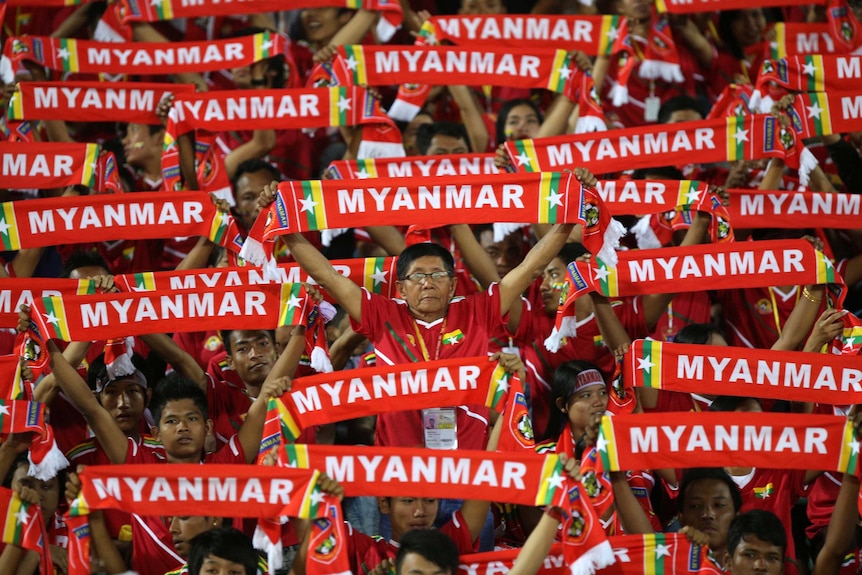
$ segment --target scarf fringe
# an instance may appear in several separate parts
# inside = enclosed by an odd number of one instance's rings
[[[258,524],[255,529],[252,540],[253,548],[263,551],[267,554],[267,562],[270,575],[274,575],[276,571],[283,567],[283,551],[280,544],[280,539],[277,544],[271,540],[265,530]]]
[[[333,372],[333,367],[330,359],[325,350],[320,347],[315,346],[311,353],[310,360],[310,367],[319,373],[329,373]]]
[[[381,43],[385,44],[388,43],[400,27],[392,24],[391,22],[386,19],[385,14],[382,14],[376,26],[376,33]]]
[[[406,102],[403,100],[396,99],[386,114],[394,120],[408,122],[412,121],[422,108],[420,106]]]
[[[500,242],[504,240],[506,236],[519,230],[530,224],[505,222],[496,222],[492,224],[493,234],[493,242]]]
[[[262,266],[267,263],[267,256],[263,244],[249,235],[245,240],[239,254],[239,257],[252,264],[258,266]]]
[[[609,97],[615,107],[620,107],[626,105],[629,100],[629,92],[627,86],[617,83],[610,88]]]
[[[627,234],[627,229],[617,220],[611,218],[603,236],[603,243],[601,248],[597,255],[597,257],[610,266],[616,267],[618,260],[617,251],[620,246],[620,239]]]
[[[639,249],[655,249],[663,247],[651,225],[652,216],[649,215],[641,217],[636,224],[632,226],[631,231],[634,235]]]
[[[602,569],[615,563],[616,559],[613,549],[609,541],[606,539],[581,555],[575,562],[570,565],[570,571],[571,575],[594,575],[597,570]]]
[[[640,77],[645,79],[652,80],[660,79],[666,82],[673,83],[684,83],[684,78],[679,64],[652,60],[643,60],[640,65],[639,72]]]
[[[574,133],[577,134],[607,131],[607,126],[603,120],[596,116],[588,115],[590,116],[580,116],[577,121],[575,131]]]
[[[329,247],[335,238],[348,232],[349,228],[334,228],[332,229],[327,229],[321,230],[321,242],[324,247]]]
[[[266,281],[273,282],[277,283],[281,281],[281,276],[280,276],[277,263],[274,257],[270,257],[263,266],[263,276]]]
[[[369,141],[363,139],[357,151],[357,159],[389,158],[393,157],[397,158],[406,157],[406,153],[404,149],[403,144],[399,143],[375,141]]]
[[[575,337],[577,334],[577,321],[574,315],[569,315],[562,318],[560,324],[560,328],[554,327],[550,335],[544,340],[544,345],[547,350],[553,353],[558,352],[564,339],[568,337]]]
[[[800,184],[807,187],[810,181],[810,175],[815,168],[819,166],[817,159],[807,147],[803,147],[800,157],[800,166],[798,170]]]
[[[34,461],[32,451],[27,455],[30,462],[30,466],[27,474],[42,481],[48,481],[56,476],[59,471],[70,466],[69,462],[54,440],[52,440],[52,446],[39,462]]]

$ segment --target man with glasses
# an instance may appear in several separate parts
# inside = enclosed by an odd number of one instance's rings
[[[466,297],[455,297],[456,282],[453,256],[448,250],[434,243],[415,244],[401,252],[396,265],[396,285],[402,299],[391,299],[369,292],[338,273],[324,256],[298,233],[284,236],[291,253],[300,266],[338,302],[350,316],[353,329],[373,342],[378,363],[390,365],[488,354],[488,339],[502,321],[508,309],[566,243],[574,225],[558,224],[530,250],[522,262],[497,283],[491,284],[486,291]],[[376,445],[446,449],[483,449],[487,441],[489,410],[479,406],[460,406],[430,410],[413,410],[380,415],[377,420]],[[262,208],[266,208],[273,200],[278,185],[274,182],[264,189],[259,199]],[[587,169],[579,168],[573,173],[587,186],[594,186],[597,180]],[[426,429],[425,423],[431,417],[435,417],[436,429]]]

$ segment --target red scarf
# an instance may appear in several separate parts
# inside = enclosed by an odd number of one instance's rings
[[[302,430],[317,425],[358,417],[403,410],[405,403],[409,399],[411,410],[443,406],[473,404],[486,405],[500,412],[505,396],[505,388],[500,385],[505,380],[503,368],[484,357],[473,357],[424,362],[417,364],[372,367],[353,370],[344,374],[323,374],[295,379],[292,390],[280,398],[270,399],[261,450],[262,454],[277,446],[283,435],[290,442],[298,437]]]
[[[563,555],[571,575],[592,575],[598,570],[613,564],[616,559],[611,546],[603,530],[598,517],[588,497],[582,493],[582,486],[566,476],[565,483],[569,495],[561,505],[560,513]]]
[[[428,228],[445,223],[484,223],[496,221],[518,221],[534,223],[583,223],[584,190],[572,173],[545,173],[539,174],[436,178],[430,187],[425,179],[379,179],[364,183],[358,180],[346,181],[325,181],[281,182],[274,202],[258,216],[243,246],[241,258],[261,266],[271,260],[275,236],[305,231],[378,225],[383,217],[389,225],[417,225]]]
[[[337,160],[332,162],[327,169],[327,178],[335,180],[407,177],[430,177],[453,176],[488,175],[502,173],[494,164],[495,153],[485,154],[466,154],[431,156],[415,156],[404,158],[382,158],[358,160]]]
[[[530,140],[506,142],[506,150],[517,171],[535,172],[587,166],[596,174],[613,173],[633,169],[693,163],[706,163],[777,157],[786,159],[788,148],[779,136],[782,132],[775,117],[765,115],[758,115],[679,123],[665,126],[650,126],[622,129],[596,134],[567,135]]]
[[[730,218],[736,227],[747,229],[778,228],[799,229],[811,226],[813,218],[818,227],[837,229],[858,229],[862,209],[859,194],[840,194],[820,192],[770,191],[740,189],[727,191],[731,194],[731,203],[728,209]]]
[[[697,0],[693,2],[690,0],[658,0],[657,6],[660,11],[676,14],[687,14],[705,12],[712,12],[718,10],[743,10],[758,7],[769,7],[774,6],[773,0],[754,0],[750,1],[742,0]],[[811,4],[803,0],[790,0],[783,2],[781,6],[799,6]]]
[[[0,157],[2,157],[2,167],[0,173],[7,188],[18,189],[39,188],[37,189],[55,188],[81,184],[90,187],[96,187],[96,165],[100,146],[93,144],[39,142],[0,142]]]
[[[132,194],[105,194],[96,196],[48,198],[2,203],[0,217],[6,223],[0,226],[0,241],[6,250],[16,250],[28,248],[123,239],[155,239],[191,236],[204,236],[216,243],[232,249],[238,249],[233,240],[238,233],[233,217],[218,210],[209,196],[199,192],[167,194],[156,192],[143,192]]]
[[[18,310],[21,305],[32,305],[33,301],[53,295],[66,296],[81,294],[96,293],[91,280],[54,279],[40,278],[38,287],[34,290],[34,281],[30,278],[2,278],[0,282],[0,328],[13,328],[17,326],[18,318]]]
[[[567,94],[573,93],[573,83],[578,68],[565,50],[536,49],[511,51],[503,48],[417,47],[386,47],[353,45],[339,47],[339,55],[333,63],[333,70],[340,83],[373,86],[398,84],[406,79],[411,82],[433,85],[459,84],[470,85],[477,84],[542,89]]]
[[[849,355],[854,356],[862,353],[862,320],[851,313],[847,313],[843,318],[844,327],[841,334],[830,343],[830,349],[833,354]]]
[[[52,428],[45,421],[45,404],[23,400],[3,399],[0,402],[0,435],[5,437],[12,433],[33,433],[36,437],[28,455],[30,463],[28,474],[46,482],[55,477],[58,471],[68,466],[68,462],[63,454],[56,445]],[[10,391],[15,392],[15,385]]]
[[[39,505],[24,502],[12,490],[0,487],[0,515],[3,519],[2,541],[7,544],[16,545],[24,549],[35,552],[40,555],[40,573],[53,575],[54,570],[43,517]]]
[[[856,473],[859,444],[854,435],[852,421],[840,416],[767,413],[678,412],[669,420],[667,413],[605,416],[602,421],[597,446],[606,468],[613,471],[652,468],[672,468],[745,466],[784,469],[812,469],[835,470],[845,473]]]
[[[649,340],[636,340],[627,354],[624,363],[624,378],[636,386],[688,393],[711,394],[720,389],[722,395],[779,399],[793,401],[838,404],[859,403],[858,398],[862,398],[862,371],[856,358],[837,355],[727,347],[665,343]]]
[[[161,123],[155,112],[158,103],[168,94],[177,95],[194,92],[195,88],[192,84],[167,84],[128,82],[20,82],[10,101],[7,119],[12,120],[62,120],[80,122],[119,122],[157,125]]]
[[[215,40],[203,42],[174,42],[170,43],[152,42],[119,43],[34,36],[7,38],[4,53],[16,65],[27,59],[52,70],[66,72],[126,74],[133,70],[135,74],[145,75],[149,74],[160,75],[175,73],[217,71],[246,66],[273,56],[286,53],[289,48],[289,40],[283,35],[267,32],[224,40]]]
[[[757,45],[762,49],[757,51],[760,55],[765,53],[768,58],[775,59],[785,58],[790,55],[821,54],[839,54],[852,52],[853,48],[848,46],[841,36],[837,37],[833,35],[833,25],[829,23],[822,23],[780,22],[772,25],[776,39]],[[855,40],[851,28],[849,37],[851,43]],[[841,22],[847,22],[847,12]],[[837,28],[841,28],[841,23],[836,21]],[[849,17],[854,20],[853,14],[849,12]]]
[[[847,52],[854,52],[862,43],[862,26],[851,10],[846,0],[827,0],[827,5],[826,9],[827,17],[827,22],[829,26],[832,38],[840,50]]]
[[[515,374],[508,377],[509,388],[506,394],[506,403],[502,417],[505,417],[505,430],[501,434],[498,445],[498,451],[507,452],[516,452],[526,450],[533,453],[535,446],[535,437],[527,401],[524,392],[522,383],[519,376]]]
[[[756,82],[756,87],[762,94],[766,94],[768,85],[771,84],[792,92],[838,92],[842,91],[858,93],[862,88],[862,56],[832,55],[799,55],[776,60],[766,60]]]
[[[435,38],[430,44],[449,42],[461,46],[497,46],[512,49],[531,49],[541,46],[551,46],[568,51],[583,51],[587,56],[608,55],[614,43],[614,31],[620,24],[620,16],[587,16],[506,14],[499,15],[433,16],[422,25],[421,35]]]
[[[617,558],[614,564],[596,571],[601,575],[647,575],[651,574],[676,575],[685,575],[698,572],[700,566],[708,563],[708,547],[694,545],[683,535],[675,533],[658,533],[646,535],[633,535],[613,536],[608,539]],[[520,549],[508,549],[506,550],[464,555],[460,557],[459,575],[505,575],[513,566]],[[537,573],[541,575],[565,575],[566,565],[560,544],[555,544]]]
[[[800,137],[805,138],[832,134],[836,132],[848,131],[852,132],[862,130],[862,98],[851,92],[813,92],[794,94],[794,104],[786,111]]]
[[[85,296],[45,297],[33,302],[31,317],[43,339],[59,339],[65,341],[105,340],[134,335],[172,332],[181,321],[183,329],[189,331],[206,331],[214,329],[272,329],[284,325],[294,325],[299,323],[306,302],[302,284],[269,284],[253,287],[221,287],[197,290],[158,292],[97,294]]]
[[[596,187],[596,191],[612,215],[636,215],[668,212],[700,202],[710,190],[706,183],[694,180],[600,180]]]
[[[288,443],[279,453],[282,464],[291,467],[320,470],[340,483],[348,496],[439,497],[466,499],[476,498],[479,493],[483,499],[531,506],[552,504],[560,494],[560,489],[552,487],[561,477],[562,469],[557,454],[538,455],[534,452],[488,452],[465,450],[450,452],[417,448],[310,445]]]

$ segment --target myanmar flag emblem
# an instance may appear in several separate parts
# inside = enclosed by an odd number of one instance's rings
[[[753,489],[756,499],[768,499],[773,495],[774,491],[774,486],[772,482],[769,482],[766,486],[760,487],[756,487]]]
[[[464,335],[460,329],[455,330],[444,334],[442,340],[444,345],[455,345],[464,339]]]

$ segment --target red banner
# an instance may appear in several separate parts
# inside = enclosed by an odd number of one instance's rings
[[[755,0],[751,1],[741,0],[658,0],[656,5],[660,11],[678,14],[732,10],[743,10],[757,7],[800,6],[812,4],[809,0]],[[813,2],[815,4],[826,4],[825,0]]]
[[[728,210],[733,225],[738,228],[760,229],[767,228],[802,229],[813,226],[836,229],[857,229],[862,215],[862,197],[858,194],[818,192],[772,191],[739,189],[728,190],[732,199]]]
[[[779,469],[804,469],[835,470],[845,473],[855,473],[860,446],[854,435],[852,421],[840,416],[777,413],[711,412],[678,412],[670,419],[667,413],[603,416],[597,446],[606,469],[613,471],[643,469],[739,466],[764,467]]]
[[[794,104],[785,111],[792,121],[795,130],[804,138],[807,138],[844,132],[862,131],[862,96],[857,92],[841,92],[836,91],[828,93],[816,92],[794,94]]]
[[[80,122],[119,122],[157,125],[161,122],[155,112],[158,104],[165,96],[194,92],[195,88],[192,84],[169,84],[126,82],[19,82],[10,102],[7,116],[9,120],[60,120]]]
[[[794,92],[831,92],[836,91],[858,92],[862,87],[862,56],[809,54],[792,56],[776,60],[766,60],[756,81],[756,86],[762,93],[770,82]]]
[[[381,158],[357,160],[338,160],[331,162],[327,170],[328,179],[339,180],[376,178],[461,176],[480,175],[488,175],[502,173],[494,164],[495,153],[485,154],[466,154],[435,156],[417,156],[402,158]]]
[[[298,0],[287,1],[281,0],[247,0],[235,3],[216,0],[162,0],[158,2],[138,2],[127,0],[121,0],[119,5],[123,23],[138,22],[151,22],[181,18],[191,18],[230,15],[240,15],[264,12],[297,10],[307,8],[324,8],[337,7],[355,10],[360,9],[382,12],[396,16],[395,24],[400,23],[402,11],[400,4],[396,1],[378,0]]]
[[[0,160],[2,164],[0,174],[3,178],[3,187],[14,189],[40,189],[62,187],[72,185],[84,185],[92,188],[96,186],[96,169],[99,153],[99,145],[93,144],[39,142],[0,142]]]
[[[32,278],[2,278],[0,282],[0,328],[16,328],[18,321],[18,311],[21,305],[30,306],[35,300],[39,300],[43,297],[81,295],[95,292],[94,283],[88,280],[58,279],[40,278],[36,287]]]
[[[636,386],[680,392],[766,398],[840,405],[862,403],[862,366],[857,358],[850,356],[728,347],[677,344],[646,340],[636,340],[624,359],[623,372],[625,381]]]

